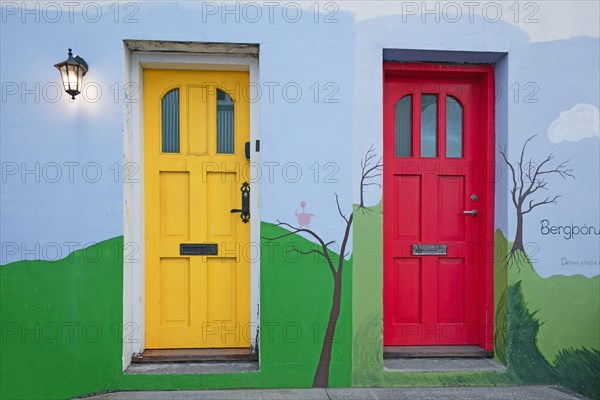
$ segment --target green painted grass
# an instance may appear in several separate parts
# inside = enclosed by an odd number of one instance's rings
[[[307,251],[316,245],[296,234],[275,242],[261,242],[261,368],[259,372],[237,374],[160,376],[126,375],[121,372],[122,274],[122,237],[110,239],[56,261],[24,261],[0,266],[0,321],[2,329],[0,367],[0,397],[8,399],[35,399],[64,398],[108,390],[162,390],[255,387],[310,387],[317,363],[330,308],[333,285],[328,267],[320,257],[288,253],[292,245]],[[540,277],[526,260],[507,269],[499,260],[495,272],[496,306],[496,342],[497,358],[508,362],[508,372],[446,373],[404,373],[383,370],[382,347],[382,210],[380,204],[368,211],[355,208],[354,257],[345,263],[341,312],[333,348],[330,386],[502,385],[524,383],[559,383],[593,398],[600,398],[598,379],[600,373],[599,328],[599,277],[566,276]],[[262,236],[277,236],[287,231],[268,223],[262,223]],[[496,233],[497,248],[508,249],[508,244],[500,232]]]
[[[354,206],[353,253],[353,274],[353,298],[352,306],[354,330],[353,341],[353,384],[361,386],[368,382],[376,382],[380,379],[381,371],[383,367],[383,339],[382,335],[383,327],[382,321],[383,315],[382,305],[383,261],[382,251],[383,247],[382,234],[383,225],[382,212],[382,202],[369,209],[360,209]]]
[[[332,303],[333,289],[333,280],[329,267],[323,258],[315,254],[303,255],[287,251],[295,245],[306,252],[318,246],[297,234],[275,241],[262,241],[261,254],[261,343],[268,339],[266,323],[277,325],[276,331],[280,331],[283,336],[271,345],[262,344],[261,367],[272,367],[273,372],[288,376],[289,386],[296,387],[311,386],[320,353]],[[352,322],[351,305],[352,283],[352,259],[345,261],[342,282],[341,312],[338,320],[332,353],[332,368],[330,368],[330,386],[351,386],[351,348]],[[263,222],[261,226],[261,237],[277,237],[289,231],[268,223]],[[301,338],[296,342],[291,339],[285,339],[285,324],[296,324],[301,326]],[[335,266],[339,255],[330,252]],[[289,325],[289,337],[294,333],[293,325]],[[292,373],[289,368],[298,367]]]
[[[589,278],[581,276],[555,276],[543,279],[537,274],[525,256],[508,268],[506,255],[510,244],[499,230],[495,234],[494,298],[495,316],[495,358],[509,366],[505,373],[485,372],[412,373],[383,370],[382,303],[383,271],[382,248],[383,215],[381,203],[369,210],[355,210],[354,250],[353,317],[354,330],[353,343],[353,386],[503,385],[532,383],[561,384],[593,398],[598,398],[600,369],[599,342],[600,311],[598,307],[600,300],[600,276]]]
[[[286,253],[290,246],[298,246],[306,251],[315,245],[297,234],[272,243],[261,242],[261,313],[260,372],[202,375],[132,375],[121,373],[121,362],[123,238],[117,237],[73,253],[64,259],[52,262],[42,261],[21,261],[0,267],[0,321],[2,328],[0,371],[0,399],[60,399],[109,390],[161,390],[276,387],[310,387],[317,364],[331,305],[333,284],[329,268],[323,260],[316,257]],[[330,386],[351,386],[351,324],[352,263],[350,259],[345,264],[341,312],[337,327],[330,372]],[[263,236],[277,236],[287,231],[264,222],[261,227]]]
[[[22,261],[0,266],[0,317],[2,330],[0,366],[0,398],[5,399],[47,399],[66,398],[88,393],[106,390],[120,371],[121,357],[121,347],[119,334],[122,318],[122,254],[123,240],[121,236],[72,253],[67,258],[53,262],[41,261]]]
[[[508,311],[508,270],[505,263],[505,258],[508,253],[508,243],[504,238],[501,231],[497,230],[494,236],[494,261],[495,259],[494,268],[494,358],[505,365],[507,364],[507,355],[508,323],[507,319]]]
[[[596,400],[600,399],[600,384],[598,381],[600,377],[600,350],[584,348],[582,349],[568,349],[560,351],[555,361],[555,370],[559,381],[563,385]]]
[[[566,348],[589,348],[600,349],[600,274],[590,278],[580,275],[556,275],[545,278],[539,276],[527,258],[521,256],[513,259],[509,264],[509,275],[510,283],[522,282],[524,299],[528,307],[535,312],[541,324],[537,342],[541,352],[549,362],[554,362],[560,351]]]

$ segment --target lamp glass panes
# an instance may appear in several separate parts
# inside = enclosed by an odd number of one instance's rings
[[[74,99],[76,95],[80,94],[80,90],[83,82],[83,77],[88,70],[87,63],[80,56],[73,57],[71,48],[69,49],[68,58],[64,61],[55,65],[56,68],[59,69],[63,83],[64,90]]]

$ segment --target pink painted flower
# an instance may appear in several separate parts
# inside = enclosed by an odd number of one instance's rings
[[[309,226],[312,217],[316,217],[316,215],[310,213],[306,213],[305,210],[306,206],[306,202],[305,201],[301,201],[300,206],[302,210],[299,214],[297,210],[295,210],[295,214],[300,228]]]

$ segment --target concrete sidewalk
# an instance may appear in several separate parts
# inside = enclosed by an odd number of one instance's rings
[[[229,390],[175,391],[144,391],[108,393],[85,398],[92,400],[256,400],[398,400],[402,399],[419,400],[560,400],[587,399],[582,396],[574,394],[560,387],[542,386],[509,386],[505,387],[448,387],[426,388],[350,388],[306,389],[263,389]]]

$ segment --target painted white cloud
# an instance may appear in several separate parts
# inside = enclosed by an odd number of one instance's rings
[[[569,110],[561,112],[559,118],[552,122],[548,130],[548,136],[551,142],[558,143],[565,141],[577,142],[585,138],[600,136],[600,114],[599,110],[596,106],[589,104],[584,104],[580,103],[575,105]]]

